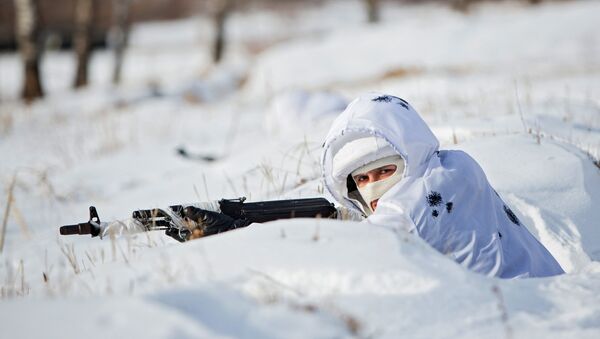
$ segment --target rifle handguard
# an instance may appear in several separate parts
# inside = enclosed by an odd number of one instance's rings
[[[280,219],[299,218],[334,218],[338,215],[334,204],[323,198],[311,198],[299,199],[279,200],[245,203],[245,198],[237,199],[223,199],[219,201],[221,212],[235,219],[247,220],[250,223],[261,223]]]

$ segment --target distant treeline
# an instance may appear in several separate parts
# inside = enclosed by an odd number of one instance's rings
[[[40,38],[55,47],[68,48],[72,46],[73,38],[75,10],[77,0],[37,0],[39,23],[41,33]],[[135,22],[176,19],[199,13],[206,1],[190,0],[144,0],[131,2],[130,21]],[[100,46],[106,44],[106,35],[112,24],[114,1],[109,0],[93,1],[93,16],[92,42],[94,46]],[[16,49],[15,24],[15,0],[0,0],[0,49]]]
[[[77,0],[37,0],[39,16],[40,39],[51,47],[58,48],[71,48],[73,40],[75,9]],[[132,1],[129,17],[131,23],[147,21],[169,20],[188,17],[210,11],[211,5],[219,0],[144,0],[140,1]],[[112,24],[114,1],[108,0],[93,1],[93,11],[92,46],[97,47],[105,46],[107,34]],[[16,50],[15,23],[15,0],[0,0],[0,50]],[[246,9],[250,7],[288,10],[298,6],[317,5],[322,4],[331,0],[232,0],[235,9]],[[429,2],[439,2],[446,3],[460,10],[464,10],[474,3],[484,1],[503,1],[501,0],[364,0],[367,6],[375,6],[384,2],[404,2],[408,3]],[[537,3],[543,0],[522,0],[532,3]]]

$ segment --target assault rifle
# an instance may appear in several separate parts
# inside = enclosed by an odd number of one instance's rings
[[[246,225],[253,223],[261,223],[274,220],[293,218],[333,218],[337,217],[337,211],[333,204],[323,198],[317,198],[282,200],[245,203],[245,197],[235,199],[222,199],[218,203],[222,213],[236,220],[244,220]],[[193,229],[184,217],[184,205],[173,205],[167,210],[157,209],[139,210],[133,211],[132,218],[134,225],[144,231],[164,230],[166,234],[182,242],[190,239]],[[71,225],[60,226],[60,235],[84,235],[89,234],[93,237],[100,236],[108,224],[101,222],[95,207],[91,205],[89,209],[90,218],[87,222]],[[194,224],[194,228],[203,226]]]

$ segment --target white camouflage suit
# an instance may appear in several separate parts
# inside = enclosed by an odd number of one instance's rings
[[[439,150],[439,142],[419,115],[406,101],[393,96],[376,93],[369,93],[354,100],[334,122],[326,138],[322,155],[322,166],[324,183],[329,192],[340,205],[353,211],[364,213],[360,203],[348,196],[347,177],[349,173],[333,176],[332,162],[335,155],[346,143],[363,137],[374,136],[386,140],[405,161],[403,178],[381,197],[375,211],[364,221],[391,227],[405,227],[410,233],[415,233],[436,249],[467,268],[485,275],[505,278],[550,276],[564,273],[559,264],[541,243],[531,234],[490,185],[484,173],[475,160],[462,151]]]

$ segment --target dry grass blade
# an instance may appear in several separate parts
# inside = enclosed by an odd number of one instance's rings
[[[249,273],[253,274],[257,276],[261,277],[267,281],[278,287],[291,292],[297,296],[300,297],[305,297],[305,294],[301,291],[288,285],[283,283],[266,273],[253,269],[248,269]]]
[[[89,251],[86,250],[85,253],[91,265],[94,267],[96,266],[95,261],[96,263],[95,255],[93,258]]]
[[[5,211],[0,231],[0,253],[2,253],[4,244],[5,237],[9,214],[11,210],[11,206],[13,201],[14,196],[14,189],[17,177],[18,175],[14,174],[8,189],[8,193],[7,202],[5,207]]]
[[[210,201],[209,189],[208,188],[207,181],[205,173],[202,173],[203,182],[206,196],[207,201]]]
[[[77,274],[81,272],[76,256],[73,244],[65,244],[60,241],[59,242],[59,246],[61,250],[61,251],[65,256],[73,269],[74,273]]]
[[[23,296],[27,295],[29,291],[29,287],[26,285],[25,280],[25,273],[24,264],[23,260],[20,260],[19,264],[20,278],[20,295]]]
[[[320,312],[329,314],[338,319],[343,325],[346,330],[354,337],[364,337],[361,333],[363,330],[363,325],[358,318],[333,304],[329,302],[325,303],[320,301],[308,301],[296,300],[297,298],[306,299],[308,296],[301,291],[278,280],[266,273],[249,268],[249,272],[262,278],[273,286],[270,292],[263,301],[267,303],[284,302],[292,309],[308,313],[315,313]],[[285,298],[278,292],[276,288],[286,291],[292,292],[295,297],[291,299]]]
[[[495,284],[492,288],[492,292],[497,300],[497,306],[500,313],[500,319],[504,328],[505,332],[505,339],[513,339],[513,332],[512,328],[509,323],[509,318],[508,313],[502,292],[500,288]]]
[[[226,174],[225,173],[225,177],[233,193],[233,194],[237,197],[241,196],[239,195],[237,190],[231,178]]]
[[[14,217],[19,225],[25,239],[31,239],[31,233],[23,216],[16,204],[15,205],[14,201],[11,207],[11,210],[14,216]]]
[[[519,91],[518,85],[516,79],[514,83],[515,93],[516,102],[518,110],[518,111],[522,125],[526,134],[528,131],[528,127],[525,121],[523,111],[521,105]]]

